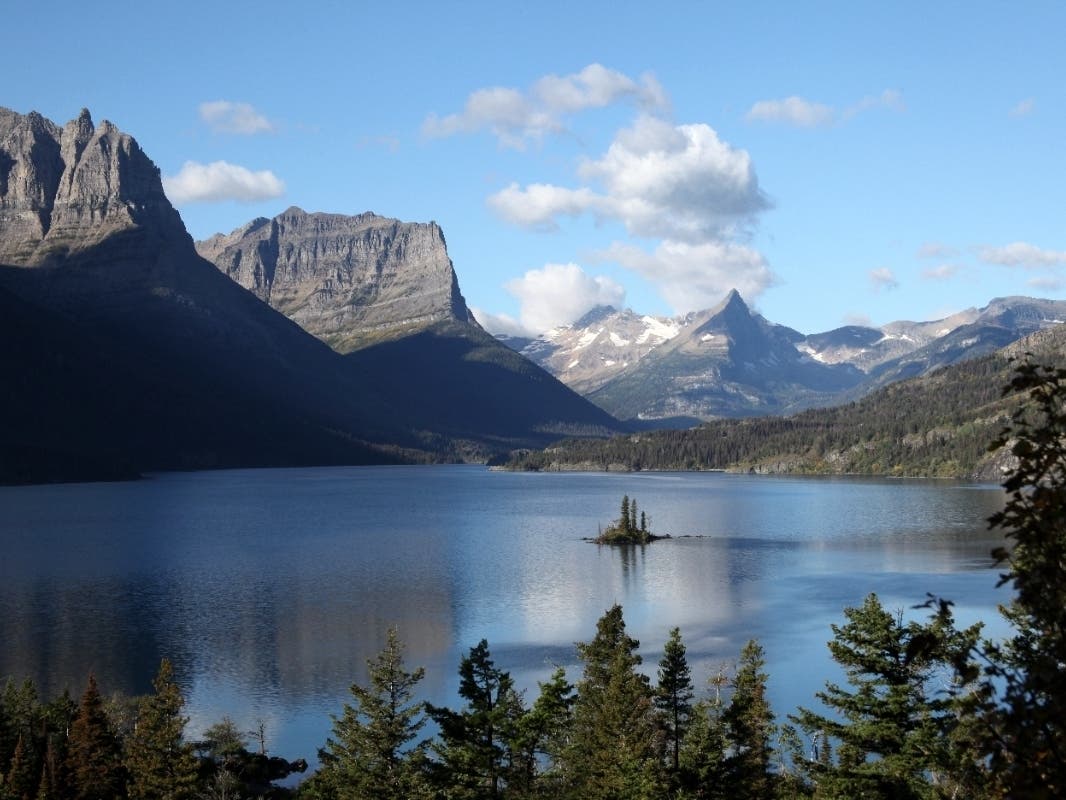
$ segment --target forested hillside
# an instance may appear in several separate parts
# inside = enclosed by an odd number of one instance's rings
[[[1043,363],[1066,365],[1066,328],[1059,326],[1033,335],[995,353],[918,378],[893,384],[859,401],[833,408],[808,411],[794,416],[715,421],[689,430],[657,431],[594,441],[567,440],[544,450],[518,453],[507,465],[515,470],[689,470],[710,469],[779,473],[851,474],[999,479],[999,460],[987,448],[1022,398],[1003,394],[1011,378],[1012,360],[1030,352]]]

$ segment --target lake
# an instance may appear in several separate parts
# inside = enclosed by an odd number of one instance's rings
[[[597,618],[615,602],[622,603],[629,632],[640,640],[646,670],[653,676],[670,628],[680,626],[698,686],[754,636],[766,650],[772,702],[779,717],[813,700],[826,677],[838,678],[824,646],[843,610],[875,590],[888,608],[910,609],[930,592],[955,600],[959,621],[987,620],[993,633],[1003,631],[994,607],[1007,597],[987,554],[999,541],[984,521],[1004,503],[1000,487],[940,481],[768,477],[709,473],[506,473],[473,466],[234,470],[165,474],[138,482],[0,488],[0,676],[33,677],[48,698],[68,687],[79,697],[91,669],[105,692],[147,692],[162,656],[171,658],[188,701],[190,737],[228,713],[247,731],[263,720],[270,753],[313,760],[353,683],[365,680],[365,660],[379,652],[388,626],[397,625],[411,666],[427,667],[420,698],[454,705],[459,658],[484,637],[496,662],[533,694],[556,664],[567,666],[572,680],[580,674],[573,643],[593,638]],[[636,499],[654,531],[676,537],[640,548],[607,548],[583,541],[618,516],[623,493]]]

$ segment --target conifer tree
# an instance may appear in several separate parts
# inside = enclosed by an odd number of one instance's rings
[[[185,701],[174,679],[170,660],[164,658],[153,684],[155,692],[140,700],[135,728],[126,741],[126,766],[129,774],[128,793],[130,800],[183,800],[196,796],[197,764],[191,745],[182,740],[187,718],[181,714]]]
[[[693,688],[690,669],[687,662],[686,649],[682,641],[679,628],[675,627],[671,631],[664,648],[664,654],[659,664],[658,681],[655,702],[662,716],[672,772],[676,776],[679,770],[681,744],[687,730],[692,710]]]
[[[590,642],[577,644],[579,658],[584,662],[584,674],[577,686],[571,742],[565,753],[564,764],[573,797],[595,800],[660,798],[664,790],[661,766],[661,731],[653,701],[653,693],[647,676],[637,671],[642,659],[637,652],[640,643],[626,634],[621,605],[615,605],[599,619],[595,638]]]
[[[802,708],[793,718],[819,746],[818,754],[802,763],[821,797],[918,798],[936,796],[936,784],[949,785],[951,773],[961,768],[960,754],[951,750],[952,736],[958,724],[960,707],[932,681],[945,679],[978,642],[979,624],[960,632],[955,629],[948,604],[944,604],[930,623],[903,622],[901,614],[891,615],[871,593],[860,607],[844,609],[847,625],[832,627],[834,638],[828,645],[834,660],[843,667],[852,691],[829,682],[817,696],[834,714],[827,716]]]
[[[517,720],[514,738],[509,756],[508,785],[507,797],[524,798],[542,797],[553,798],[563,794],[561,766],[571,728],[574,688],[567,680],[563,667],[558,667],[547,682],[538,682],[540,691],[531,708]]]
[[[32,749],[26,744],[27,738],[20,735],[17,741],[3,788],[7,795],[13,800],[33,800],[39,785],[39,775],[35,768]]]
[[[776,730],[773,714],[766,696],[767,675],[763,671],[765,662],[763,649],[756,640],[750,640],[742,650],[736,673],[732,681],[733,694],[723,716],[727,729],[727,740],[731,751],[726,763],[730,796],[742,800],[762,800],[773,796],[773,776],[771,772],[772,742]]]
[[[87,685],[78,707],[78,712],[70,727],[67,755],[67,773],[70,777],[74,797],[78,800],[93,800],[116,797],[123,793],[127,777],[123,764],[121,744],[114,732],[105,711],[95,678],[91,673]]]
[[[318,798],[343,798],[347,800],[400,797],[413,799],[430,796],[425,779],[426,743],[412,743],[425,723],[421,704],[413,701],[414,689],[424,676],[424,668],[408,671],[404,665],[403,648],[396,630],[390,627],[384,649],[376,658],[368,660],[369,686],[353,684],[350,689],[355,705],[344,704],[341,717],[333,717],[333,735],[319,752],[321,768],[305,785],[307,796]]]
[[[490,656],[487,641],[483,639],[461,661],[459,694],[467,703],[460,712],[427,704],[428,713],[440,729],[440,742],[434,748],[441,760],[441,782],[450,797],[468,800],[494,800],[501,796],[501,786],[509,744],[514,741],[516,721],[525,712],[513,690],[513,681],[508,673],[496,668]]]
[[[723,709],[720,699],[708,698],[699,701],[693,706],[689,726],[682,744],[679,761],[678,783],[682,796],[696,798],[700,800],[724,800],[727,796],[727,778],[725,766],[727,742],[725,725],[722,718]]]
[[[623,533],[629,533],[631,529],[630,502],[627,494],[623,496],[619,521],[619,525]]]

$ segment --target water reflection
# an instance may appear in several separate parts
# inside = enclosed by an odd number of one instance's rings
[[[931,590],[956,599],[963,614],[988,615],[998,599],[986,554],[996,542],[982,521],[1003,502],[998,490],[947,483],[774,479],[719,475],[518,475],[465,467],[244,471],[172,475],[133,484],[0,489],[0,545],[9,556],[0,565],[0,674],[32,676],[49,696],[68,686],[77,693],[91,668],[109,691],[146,692],[161,656],[172,658],[191,702],[192,725],[205,726],[227,713],[249,728],[259,716],[271,724],[277,752],[309,757],[322,741],[352,682],[365,679],[365,661],[380,650],[388,627],[396,624],[408,648],[408,663],[426,666],[425,699],[451,703],[459,655],[483,637],[489,640],[495,659],[528,689],[549,675],[554,664],[575,666],[574,641],[589,639],[602,612],[618,601],[653,673],[669,628],[680,625],[697,675],[733,658],[748,637],[760,637],[767,651],[778,706],[807,702],[823,678],[828,625],[873,589],[890,605],[910,606]],[[583,540],[614,512],[623,493],[638,497],[658,529],[676,537],[643,546],[605,547]]]

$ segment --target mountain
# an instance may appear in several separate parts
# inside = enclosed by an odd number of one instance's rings
[[[989,453],[988,447],[1022,403],[1023,396],[1003,393],[1013,374],[1012,360],[1031,352],[1036,362],[1066,368],[1066,325],[1059,324],[1041,330],[1000,349],[917,377],[892,383],[855,402],[829,408],[808,410],[790,417],[761,417],[715,421],[687,430],[664,430],[595,441],[566,440],[541,451],[518,454],[508,465],[515,469],[552,470],[663,470],[714,469],[760,473],[853,474],[892,476],[930,476],[999,481],[1008,456],[1005,452]]]
[[[735,291],[717,308],[671,319],[639,316],[632,312],[599,307],[570,326],[559,327],[522,346],[521,351],[619,418],[639,417],[649,425],[685,424],[693,419],[778,414],[848,402],[895,381],[929,372],[993,350],[1066,318],[1066,302],[1017,297],[1000,298],[981,309],[969,309],[941,320],[926,322],[894,322],[880,328],[851,326],[807,336],[754,315]]]
[[[292,207],[272,219],[257,219],[227,235],[216,235],[197,244],[198,252],[223,272],[347,358],[347,362],[389,398],[390,409],[414,427],[455,439],[460,451],[511,449],[531,440],[545,442],[563,435],[602,435],[622,429],[617,420],[484,331],[466,307],[441,228],[434,223],[407,223],[369,213],[352,216],[308,212]]]
[[[406,335],[438,322],[455,321],[477,325],[463,300],[441,228],[434,223],[406,223],[368,213],[355,216],[306,212],[293,206],[272,219],[259,218],[227,235],[218,234],[196,244],[198,252],[228,276],[339,352],[348,352],[378,340]]]
[[[750,310],[739,294],[733,291],[715,308],[676,319],[662,319],[601,307],[573,325],[550,332],[523,348],[523,354],[552,370],[602,408],[621,418],[639,418],[666,425],[673,419],[687,426],[693,418],[779,413],[824,401],[861,382],[861,372],[849,364],[826,365],[800,352],[795,345],[804,337],[791,329],[770,323]]]
[[[480,383],[454,384],[479,373],[479,344],[473,342],[459,358],[471,369],[457,370],[451,386],[438,393],[418,376],[404,385],[402,361],[371,370],[367,364],[339,354],[227,277],[200,255],[162,189],[159,171],[133,139],[106,121],[95,126],[87,110],[62,128],[34,113],[24,115],[0,109],[0,335],[5,343],[0,360],[5,380],[0,391],[0,482],[123,476],[148,470],[238,466],[377,463],[396,460],[483,457],[511,443],[542,443],[566,431],[617,428],[614,420],[517,356],[509,392],[484,391]],[[499,410],[486,421],[476,417],[483,394],[503,408],[524,403],[525,390],[541,404],[512,417]],[[465,416],[454,410],[467,402],[473,410]],[[437,408],[449,407],[439,424]],[[396,393],[420,392],[397,400]]]

